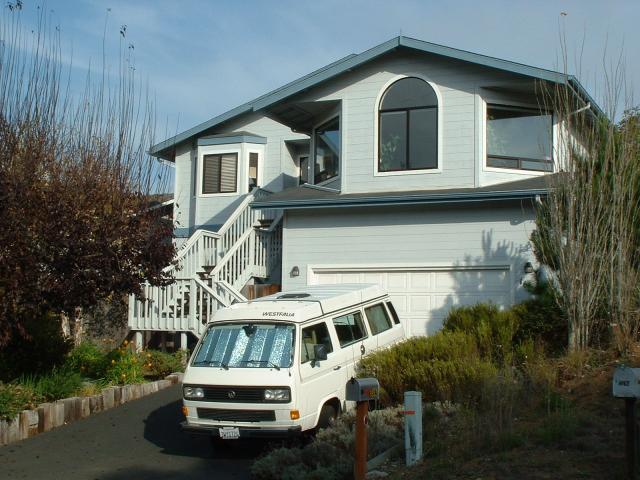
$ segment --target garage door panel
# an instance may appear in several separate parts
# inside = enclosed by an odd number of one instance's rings
[[[337,269],[329,271],[314,271],[313,282],[317,284],[356,283],[377,283],[387,290],[398,313],[405,323],[408,335],[430,335],[441,329],[443,321],[452,307],[466,305],[473,305],[480,302],[492,302],[499,306],[510,306],[510,284],[511,278],[508,268],[500,269],[483,269],[479,267],[475,269],[451,269],[447,270],[426,268],[422,270],[364,271],[351,270],[342,272]]]

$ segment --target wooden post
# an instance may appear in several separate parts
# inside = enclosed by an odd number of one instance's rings
[[[637,449],[636,441],[637,437],[636,432],[636,398],[625,398],[626,416],[626,447],[627,469],[627,478],[630,480],[635,480],[637,468],[636,465],[637,460],[636,457],[636,447]]]
[[[367,469],[367,429],[368,401],[357,402],[355,438],[355,451],[354,476],[354,480],[365,480]]]

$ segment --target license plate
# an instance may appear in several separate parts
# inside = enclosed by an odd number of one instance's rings
[[[238,439],[240,438],[240,433],[238,428],[234,427],[230,427],[226,428],[220,428],[219,431],[220,438],[225,440]]]

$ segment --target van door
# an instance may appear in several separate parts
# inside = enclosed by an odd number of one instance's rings
[[[297,396],[301,410],[301,415],[303,422],[303,429],[308,429],[315,426],[315,417],[321,406],[319,402],[333,394],[341,400],[344,398],[344,392],[347,379],[346,359],[343,353],[339,348],[335,348],[328,326],[324,320],[310,325],[303,326],[301,330],[300,353],[300,390]],[[327,360],[315,360],[314,345],[324,345],[327,353]]]
[[[347,370],[347,379],[356,376],[356,365],[359,360],[371,350],[375,350],[375,340],[370,337],[366,328],[363,318],[362,312],[359,310],[333,318],[333,323],[341,350],[348,359]]]

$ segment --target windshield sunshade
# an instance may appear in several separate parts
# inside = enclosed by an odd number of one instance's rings
[[[193,366],[220,366],[224,368],[273,368],[290,367],[292,359],[294,325],[280,324],[245,323],[240,324],[213,325],[206,332],[199,349],[192,363]]]

